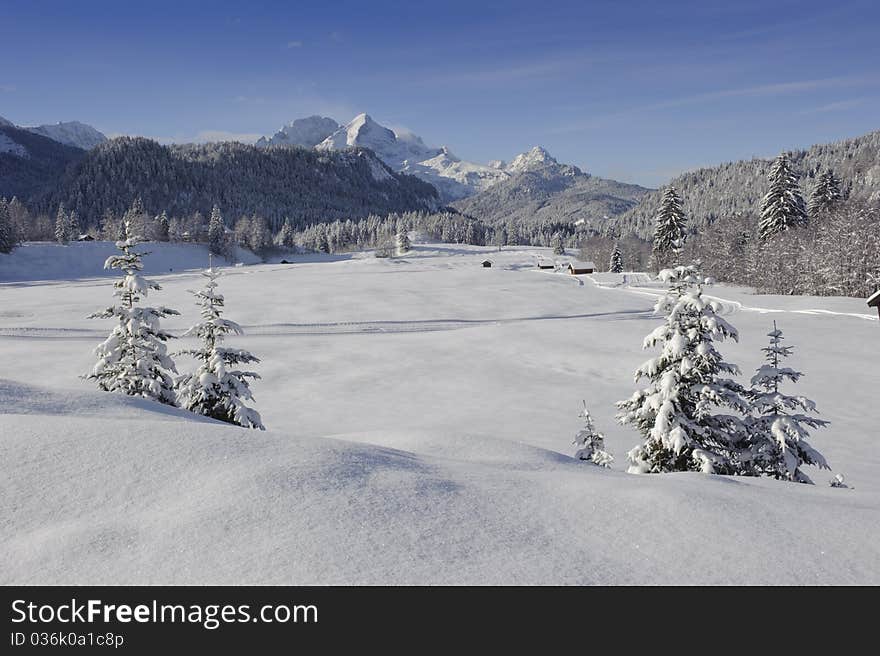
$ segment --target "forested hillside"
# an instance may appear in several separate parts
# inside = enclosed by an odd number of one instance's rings
[[[726,163],[685,173],[670,181],[681,197],[690,228],[697,230],[714,221],[739,215],[756,217],[761,199],[768,190],[767,176],[771,163],[771,159],[754,159]],[[791,153],[791,161],[801,176],[801,188],[804,195],[809,194],[819,173],[831,169],[842,182],[844,194],[855,199],[868,199],[880,195],[880,130],[852,139],[820,145]],[[660,202],[662,190],[645,194],[639,205],[605,225],[606,232],[615,231],[619,234],[636,234],[644,238],[651,238],[653,234],[653,220]]]
[[[10,123],[0,123],[0,197],[12,198],[16,196],[25,199],[49,193],[61,178],[67,166],[85,157],[86,153],[80,149],[60,143],[48,137],[15,126]]]
[[[144,138],[120,137],[99,145],[68,171],[53,191],[33,199],[31,204],[40,211],[51,213],[61,203],[78,214],[83,227],[97,225],[107,211],[120,215],[139,197],[148,212],[182,216],[200,212],[208,215],[215,204],[221,206],[228,217],[257,214],[275,224],[286,218],[299,222],[321,221],[401,211],[435,209],[438,204],[436,189],[413,177],[394,173],[368,150],[357,150],[338,153],[319,153],[308,149],[275,147],[264,149],[233,142],[164,146]]]

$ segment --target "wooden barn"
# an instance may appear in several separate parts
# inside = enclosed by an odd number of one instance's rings
[[[537,267],[537,268],[541,270],[545,270],[549,269],[550,270],[555,269],[555,264],[543,262],[538,262]]]
[[[492,262],[488,260],[484,260],[482,263],[482,267],[485,268],[491,268],[492,266]]]
[[[595,270],[595,265],[591,262],[572,262],[568,264],[568,271],[570,275],[577,275],[592,274]]]
[[[877,308],[878,316],[880,316],[880,289],[867,299],[867,304],[869,307],[873,307]]]

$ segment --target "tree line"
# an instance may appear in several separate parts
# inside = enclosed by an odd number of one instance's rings
[[[762,293],[867,296],[880,287],[880,235],[876,229],[880,216],[880,199],[847,196],[848,185],[842,182],[830,168],[816,176],[807,202],[800,187],[800,176],[788,153],[782,153],[774,161],[768,173],[769,188],[755,209],[710,224],[696,232],[674,185],[666,188],[655,216],[652,266],[659,269],[685,261],[700,261],[705,271],[718,280],[755,287]]]

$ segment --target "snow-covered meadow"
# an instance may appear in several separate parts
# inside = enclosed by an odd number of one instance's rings
[[[99,271],[109,244],[23,246],[0,263],[0,583],[313,583],[577,583],[880,583],[880,459],[872,403],[880,384],[878,320],[859,299],[753,296],[741,289],[719,286],[707,292],[721,299],[725,317],[740,330],[741,341],[718,346],[727,359],[740,365],[744,384],[759,364],[774,319],[796,350],[789,364],[807,374],[795,390],[815,400],[830,427],[816,432],[811,440],[852,488],[831,489],[829,471],[808,471],[817,485],[695,474],[626,475],[626,452],[641,440],[633,429],[615,424],[615,403],[634,392],[633,372],[648,356],[641,341],[660,321],[650,313],[659,288],[642,274],[614,274],[574,277],[534,269],[534,254],[554,258],[548,249],[421,244],[403,258],[378,259],[365,255],[295,258],[295,263],[226,267],[220,282],[228,317],[242,324],[247,335],[228,340],[263,358],[253,389],[267,432],[239,429],[154,403],[99,391],[78,377],[94,364],[93,348],[108,335],[112,322],[84,318],[112,302],[111,279]],[[191,294],[207,252],[196,246],[150,245],[146,272],[164,287],[149,300],[181,311],[164,326],[179,335],[198,318]],[[571,458],[583,399],[616,458],[610,471]],[[178,339],[171,351],[192,344]]]

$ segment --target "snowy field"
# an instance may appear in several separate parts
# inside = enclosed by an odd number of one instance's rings
[[[761,479],[682,474],[637,476],[626,474],[626,452],[640,441],[634,429],[616,425],[614,402],[632,395],[632,372],[648,357],[641,340],[660,321],[650,313],[658,289],[644,274],[569,276],[533,270],[535,248],[503,250],[453,245],[420,245],[407,257],[385,260],[359,255],[227,268],[220,282],[229,318],[244,324],[246,336],[229,340],[263,358],[254,390],[267,432],[242,430],[142,400],[102,393],[77,377],[93,365],[92,349],[108,334],[112,323],[84,317],[112,303],[111,279],[99,273],[108,244],[75,244],[69,247],[28,246],[0,261],[0,584],[47,584],[455,584],[880,584],[880,453],[873,405],[880,385],[880,325],[861,299],[753,296],[735,287],[713,287],[742,341],[719,346],[726,358],[740,365],[748,382],[775,319],[796,351],[789,363],[807,374],[796,390],[816,401],[822,417],[833,423],[810,440],[853,489],[829,488],[832,473],[807,468],[815,487]],[[163,289],[149,299],[184,313],[164,324],[178,335],[198,317],[188,290],[201,285],[195,270],[207,257],[199,246],[165,246],[145,261]],[[609,471],[570,458],[584,398],[617,461]],[[59,268],[46,249],[62,250],[68,264]],[[79,278],[64,280],[74,261]],[[479,267],[487,256],[495,267]]]

